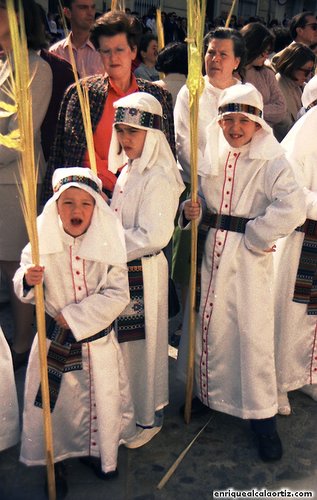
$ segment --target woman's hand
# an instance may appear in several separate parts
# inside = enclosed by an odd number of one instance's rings
[[[187,200],[184,204],[184,214],[186,219],[191,221],[198,218],[200,214],[200,203],[198,202],[192,202],[191,200]]]
[[[25,278],[26,282],[29,286],[34,286],[42,283],[44,272],[44,266],[33,266],[28,268],[25,274]]]

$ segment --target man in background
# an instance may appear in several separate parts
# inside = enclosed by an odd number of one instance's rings
[[[290,34],[294,42],[298,43],[302,43],[308,46],[314,45],[317,41],[317,23],[316,16],[311,12],[302,12],[302,13],[295,15],[292,19],[289,26]]]
[[[297,43],[301,43],[309,47],[317,43],[317,21],[316,17],[313,12],[303,12],[296,15],[291,19],[289,26],[289,33],[291,37],[292,41],[290,45]],[[277,61],[282,54],[285,47],[275,54],[266,64],[272,67],[275,71],[275,65]]]
[[[104,69],[100,55],[89,40],[90,30],[95,20],[96,7],[94,0],[64,0],[64,13],[70,24],[71,31],[67,37],[56,43],[50,49],[51,52],[65,59],[70,62],[69,51],[69,43],[72,47],[78,72],[81,77],[104,73]]]

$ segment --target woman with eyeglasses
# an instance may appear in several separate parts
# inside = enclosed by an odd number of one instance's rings
[[[298,113],[301,108],[301,100],[303,88],[313,71],[315,63],[315,55],[311,49],[302,43],[293,43],[285,49],[275,64],[276,78],[278,85],[284,96],[287,106],[287,110],[285,118],[280,122],[274,126],[274,134],[280,142],[286,135],[298,118]]]
[[[113,102],[136,91],[149,93],[158,99],[163,109],[163,130],[174,154],[175,154],[175,145],[172,96],[167,91],[152,83],[135,77],[132,72],[132,64],[137,54],[137,48],[142,31],[141,24],[135,17],[128,15],[121,11],[110,11],[98,18],[91,31],[91,40],[101,55],[105,71],[104,75],[91,76],[85,79],[85,85],[88,89],[92,125],[97,165],[98,177],[102,180],[104,192],[110,197],[116,182],[116,176],[108,170],[108,154],[111,137],[114,114]],[[66,93],[62,102],[52,154],[49,161],[42,200],[46,201],[51,195],[51,181],[54,170],[62,164],[66,167],[77,166],[90,167],[78,95],[75,86],[71,86]]]
[[[274,73],[270,68],[265,65],[265,62],[272,50],[274,45],[274,37],[270,30],[258,22],[248,24],[242,28],[240,32],[244,38],[246,49],[246,63],[244,69],[243,82],[252,83],[262,94],[264,105],[264,118],[268,124],[272,127],[285,118],[286,112],[286,105],[284,97],[277,84]]]

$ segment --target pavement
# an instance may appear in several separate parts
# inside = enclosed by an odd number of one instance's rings
[[[308,491],[317,498],[317,403],[299,391],[290,392],[292,414],[287,417],[278,416],[278,427],[284,449],[284,457],[277,463],[264,463],[259,459],[253,435],[247,421],[214,411],[202,416],[193,418],[190,424],[186,425],[179,413],[179,408],[183,402],[185,390],[182,384],[176,380],[176,365],[177,349],[170,347],[169,367],[170,385],[170,405],[166,408],[163,430],[146,445],[134,451],[120,446],[118,461],[119,476],[109,481],[104,481],[95,477],[92,471],[75,459],[66,460],[69,490],[65,500],[186,500],[219,498],[218,490],[222,491],[222,498],[238,497],[238,490],[246,490],[245,494],[240,493],[240,497],[256,498],[289,497],[310,498],[303,492]],[[0,500],[41,500],[46,498],[44,493],[45,467],[27,467],[19,462],[19,445],[0,453]],[[158,485],[169,469],[205,424],[207,425],[162,489],[158,489]],[[9,306],[1,304],[0,309],[0,323],[9,339],[12,334],[12,325]],[[22,409],[25,368],[21,368],[16,374],[19,402]]]

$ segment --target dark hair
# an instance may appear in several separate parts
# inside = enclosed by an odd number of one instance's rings
[[[262,24],[258,22],[246,24],[240,31],[245,41],[246,51],[246,65],[251,63],[265,51],[267,50],[271,52],[274,46],[274,36],[270,30]]]
[[[307,22],[307,17],[311,16],[315,17],[314,13],[310,11],[306,11],[298,14],[293,17],[289,25],[289,29],[292,40],[295,40],[297,36],[297,28],[303,28],[306,26]]]
[[[272,30],[273,33],[275,38],[274,45],[274,52],[277,53],[279,52],[290,44],[292,40],[288,29],[284,27],[280,26],[275,26]]]
[[[155,68],[160,72],[168,74],[173,73],[178,73],[187,76],[188,72],[188,63],[187,44],[179,42],[171,42],[164,47],[159,53],[157,58],[157,62]]]
[[[75,0],[63,0],[62,3],[65,8],[71,9],[72,2],[73,4]]]
[[[155,36],[152,32],[148,32],[144,34],[141,37],[138,47],[137,57],[142,61],[143,61],[142,55],[141,52],[142,51],[146,52],[151,41],[158,41],[157,36]]]
[[[293,72],[299,69],[304,65],[311,60],[315,65],[316,58],[314,53],[309,47],[304,44],[300,43],[294,43],[284,49],[275,64],[275,70],[279,73],[290,78],[293,78]]]
[[[232,40],[233,44],[233,49],[235,57],[240,58],[240,62],[237,71],[244,65],[245,53],[245,43],[242,36],[241,36],[240,32],[233,28],[217,27],[216,29],[207,33],[204,38],[204,45],[205,53],[211,40],[215,39],[228,40],[226,39]]]
[[[39,17],[42,23],[42,28],[44,32],[43,37],[44,35],[45,40],[45,44],[46,45],[41,48],[49,49],[50,30],[48,22],[48,18],[46,15],[45,9],[40,4],[36,2],[36,5],[38,9],[39,13]],[[53,14],[48,13],[48,16],[51,15],[53,16]]]
[[[135,48],[139,43],[142,32],[142,26],[139,20],[135,17],[126,14],[122,11],[109,11],[97,19],[91,30],[90,38],[96,49],[99,49],[99,37],[103,36],[112,37],[118,34],[124,33],[126,34],[128,43],[131,49]]]
[[[27,44],[29,49],[38,50],[47,46],[45,38],[45,34],[41,20],[40,13],[38,6],[34,0],[22,0],[22,6],[24,14],[25,28],[26,32]],[[19,0],[14,0],[14,8],[17,13],[19,10]],[[6,8],[7,8],[7,0],[0,0],[0,6]]]
[[[279,26],[279,23],[277,19],[273,19],[269,22],[268,27],[272,29],[277,26]]]
[[[156,16],[156,7],[154,6],[150,6],[148,10],[146,16],[147,14],[147,17],[151,18],[155,18]]]

